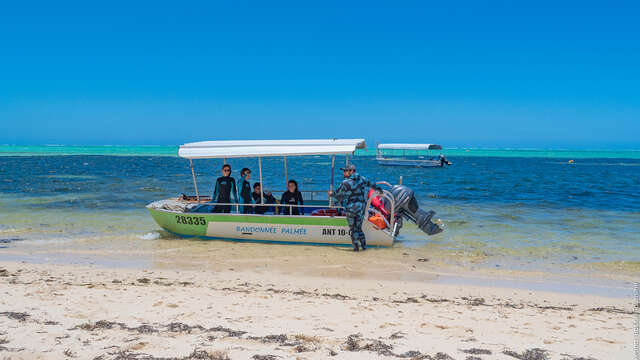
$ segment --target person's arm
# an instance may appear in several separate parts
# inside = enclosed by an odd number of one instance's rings
[[[245,203],[246,200],[243,198],[242,193],[244,186],[245,179],[243,178],[242,178],[238,181],[237,185],[238,191],[238,198],[243,202],[241,203]]]
[[[332,194],[332,196],[338,203],[342,202],[344,198],[345,198],[349,195],[348,192],[348,185],[346,185],[344,181]]]
[[[214,192],[212,198],[212,202],[217,202],[218,186],[218,181],[217,179],[214,188]]]
[[[362,178],[367,186],[374,189],[379,192],[382,193],[382,188],[376,184],[375,183],[375,182],[370,180],[365,177],[362,177]]]
[[[231,178],[232,186],[232,191],[234,199],[236,204],[240,202],[238,200],[237,189],[236,182],[234,178]]]
[[[363,176],[361,176],[361,178],[367,187],[374,187],[376,186],[374,182],[373,182],[367,178]]]

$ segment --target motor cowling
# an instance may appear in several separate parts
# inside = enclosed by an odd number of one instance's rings
[[[433,210],[426,211],[419,208],[419,205],[412,189],[403,185],[393,185],[390,191],[394,198],[395,204],[396,222],[399,229],[402,225],[401,219],[404,218],[416,224],[424,232],[429,235],[436,235],[444,230],[437,224],[432,221],[432,217],[436,214]],[[385,204],[387,206],[391,205]]]

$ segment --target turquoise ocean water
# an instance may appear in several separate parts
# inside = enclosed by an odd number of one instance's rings
[[[447,227],[443,234],[427,238],[413,226],[406,226],[395,248],[376,250],[382,251],[441,257],[446,261],[495,268],[560,271],[584,267],[631,271],[640,270],[640,151],[519,150],[503,149],[445,149],[444,153],[455,164],[448,168],[426,169],[387,167],[379,166],[371,155],[376,151],[360,151],[354,159],[362,175],[395,183],[402,174],[404,183],[414,189],[421,207],[435,210]],[[25,248],[24,256],[35,256],[37,247],[57,249],[64,252],[81,247],[88,251],[110,248],[135,249],[175,240],[168,234],[161,232],[143,207],[151,201],[193,192],[189,162],[176,156],[177,147],[159,146],[4,146],[0,148],[0,259],[14,249]],[[326,191],[330,180],[329,156],[288,158],[289,177],[297,179],[302,189]],[[200,189],[209,193],[222,165],[222,160],[200,160],[195,162]],[[283,159],[269,158],[264,160],[265,187],[276,191],[283,188]],[[233,159],[234,176],[242,166],[257,169],[256,159]]]

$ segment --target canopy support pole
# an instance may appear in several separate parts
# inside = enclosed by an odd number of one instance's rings
[[[284,156],[284,170],[285,184],[285,188],[286,188],[288,180],[287,171],[287,158],[288,157]]]
[[[197,185],[196,178],[193,165],[192,159],[189,159],[190,163],[190,166],[192,174],[193,181],[196,194],[197,201],[200,202],[200,199],[198,190]]]
[[[264,204],[264,187],[262,173],[261,157],[258,157],[259,169],[259,173],[260,187],[261,189],[260,194],[261,200],[261,204]]]
[[[332,155],[331,170],[330,187],[330,191],[332,194],[333,190],[334,178],[335,158],[335,155]],[[332,205],[332,196],[329,196],[329,207],[333,206]]]
[[[349,156],[350,155],[346,154],[346,160],[345,164],[346,166],[349,162]]]

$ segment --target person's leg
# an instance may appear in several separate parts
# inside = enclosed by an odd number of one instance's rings
[[[246,202],[243,206],[243,214],[252,214],[253,212],[253,208],[248,204]]]
[[[355,235],[356,238],[359,242],[363,251],[366,250],[366,241],[364,233],[362,229],[363,222],[363,218],[364,217],[360,216],[356,218],[355,217],[354,226],[354,230],[352,230]]]
[[[355,216],[350,216],[348,214],[346,218],[350,229],[350,234],[353,246],[354,247],[354,251],[359,251],[359,240],[356,233],[357,231],[356,227],[357,217]]]

